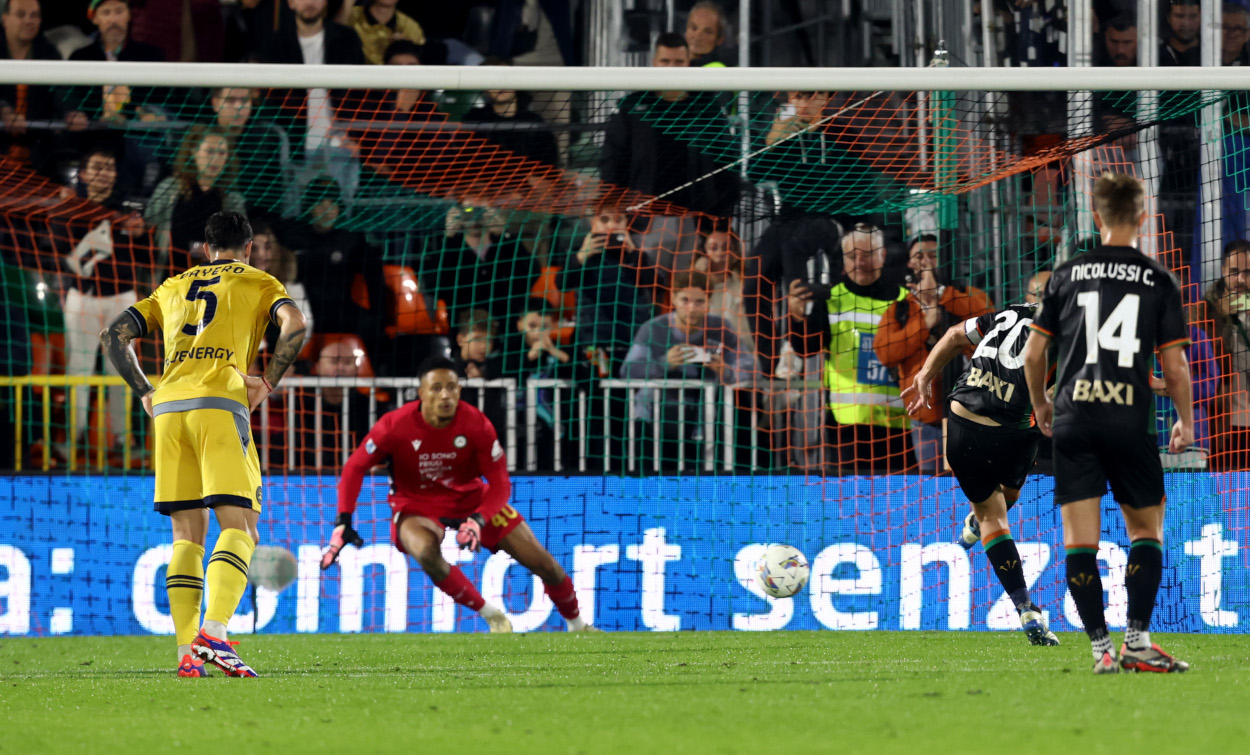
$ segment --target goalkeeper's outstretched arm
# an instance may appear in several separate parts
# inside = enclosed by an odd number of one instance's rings
[[[357,507],[357,502],[366,473],[374,466],[385,462],[389,455],[379,447],[372,437],[379,430],[377,425],[365,439],[361,446],[356,449],[344,466],[338,485],[337,511],[329,544],[323,553],[321,564],[323,571],[335,563],[343,547],[349,543],[358,547],[363,546],[363,540],[352,526],[352,517]]]

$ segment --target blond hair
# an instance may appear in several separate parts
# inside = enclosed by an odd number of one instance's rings
[[[1099,215],[1103,225],[1111,227],[1138,226],[1140,217],[1144,211],[1145,201],[1144,187],[1141,181],[1127,174],[1107,172],[1103,174],[1095,183],[1093,190],[1093,209]]]

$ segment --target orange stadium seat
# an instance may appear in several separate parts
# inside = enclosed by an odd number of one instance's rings
[[[576,292],[562,292],[559,287],[559,275],[563,268],[556,266],[549,266],[543,268],[530,293],[531,297],[545,300],[555,316],[558,322],[573,321],[576,313]],[[573,340],[575,328],[571,326],[557,328],[555,332],[555,342],[562,344],[570,344]]]
[[[420,290],[419,280],[411,267],[395,265],[384,265],[383,270],[387,288],[392,295],[390,323],[386,327],[386,334],[393,339],[397,335],[448,335],[451,331],[450,320],[444,300],[437,300],[434,312],[430,311],[426,297]]]

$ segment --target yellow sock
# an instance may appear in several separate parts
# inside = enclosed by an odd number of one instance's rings
[[[236,609],[247,586],[247,572],[255,544],[246,532],[234,528],[222,530],[208,564],[207,575],[209,590],[209,599],[205,617],[205,622],[214,621],[226,625]]]
[[[204,583],[204,546],[185,540],[178,540],[173,543],[173,553],[166,571],[166,586],[178,645],[189,645],[198,632]]]

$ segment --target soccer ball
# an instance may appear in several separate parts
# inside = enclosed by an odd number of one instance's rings
[[[290,586],[298,576],[298,564],[295,556],[285,548],[268,546],[257,546],[254,551],[248,573],[249,582],[257,586],[276,592],[280,592]]]
[[[799,592],[807,583],[811,573],[807,559],[801,551],[789,545],[774,544],[769,546],[757,564],[757,581],[760,587],[767,595],[777,598],[787,598]]]

